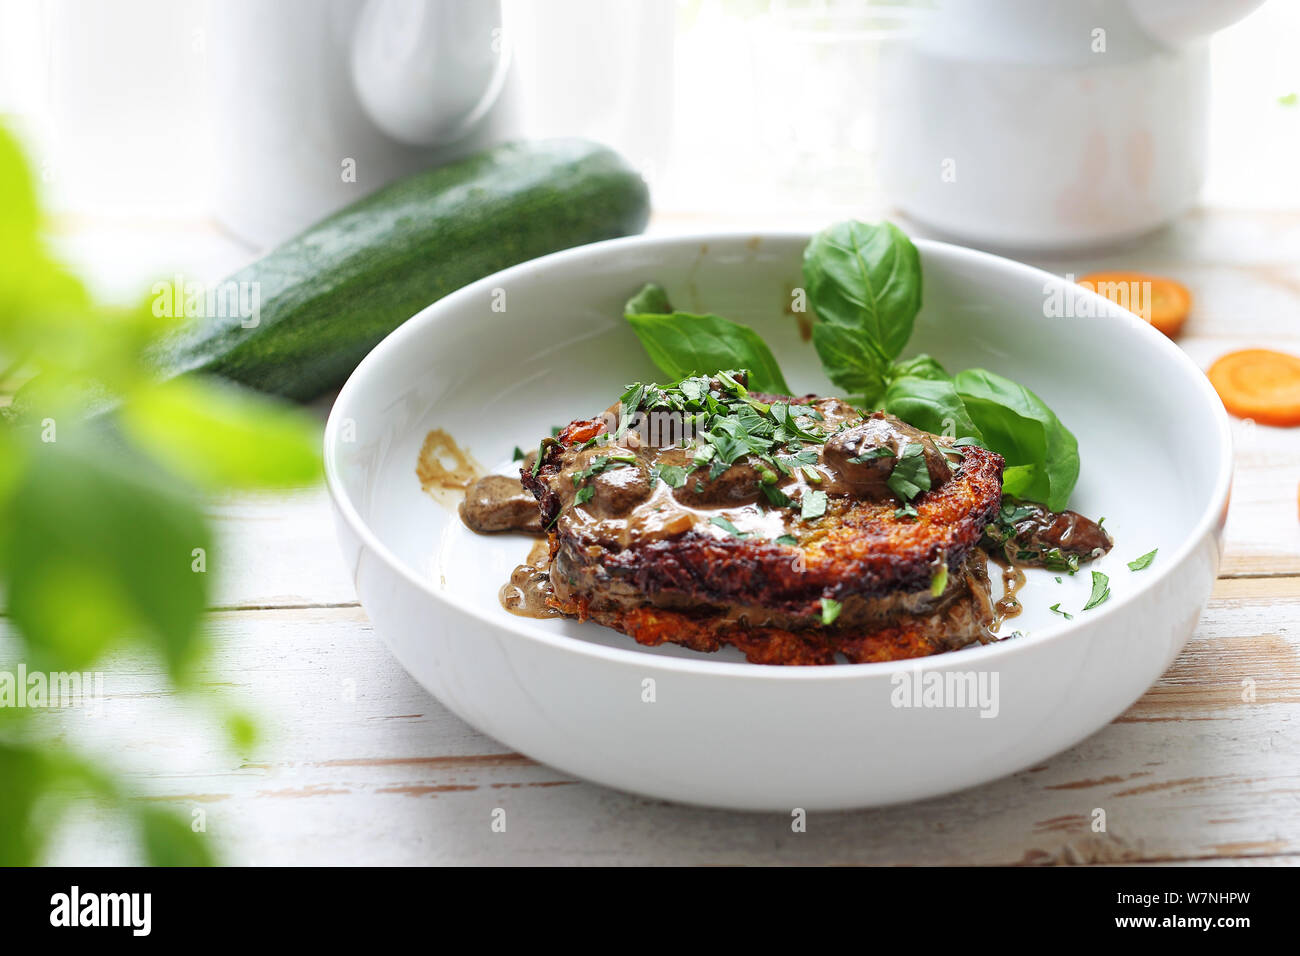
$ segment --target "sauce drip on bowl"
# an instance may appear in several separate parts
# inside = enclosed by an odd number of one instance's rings
[[[461,448],[444,429],[434,429],[427,433],[417,460],[416,473],[423,490],[441,504],[451,506],[456,505],[466,491],[478,480],[483,470],[473,458]]]
[[[562,616],[560,612],[549,606],[547,600],[553,593],[550,577],[549,544],[546,540],[538,540],[533,546],[525,563],[515,567],[509,580],[499,591],[499,601],[504,609],[515,615],[533,618],[549,618]]]
[[[1019,616],[1024,608],[1018,599],[1018,593],[1026,582],[1027,578],[1022,568],[1013,564],[1002,566],[1003,597],[995,604],[995,612],[994,629],[999,629],[1004,621]]]

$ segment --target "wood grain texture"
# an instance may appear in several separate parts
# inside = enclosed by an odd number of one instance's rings
[[[242,863],[847,863],[912,864],[1190,862],[1238,858],[1283,862],[1300,852],[1300,663],[1300,578],[1223,580],[1189,646],[1156,686],[1112,725],[1045,764],[986,786],[914,805],[848,813],[810,815],[807,833],[792,833],[788,815],[733,813],[682,807],[609,791],[539,765],[472,730],[422,691],[393,661],[357,607],[220,612],[212,617],[217,652],[205,671],[212,692],[253,704],[266,743],[248,754],[195,748],[192,741],[221,739],[203,702],[174,699],[151,663],[133,658],[114,663],[100,712],[67,710],[40,714],[51,731],[67,734],[114,763],[147,798],[206,816],[207,831],[228,861]],[[89,807],[59,844],[55,859],[69,864],[129,859],[129,841]],[[506,832],[490,829],[495,810],[505,811]],[[1105,811],[1106,832],[1092,831],[1096,810]]]
[[[327,491],[322,487],[279,495],[231,495],[212,502],[207,510],[216,532],[217,545],[208,559],[209,572],[213,575],[214,604],[220,608],[255,608],[330,605],[356,602],[355,589],[341,559]]]

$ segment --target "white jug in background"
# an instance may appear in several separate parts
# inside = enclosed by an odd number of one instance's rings
[[[226,0],[211,7],[215,148],[214,192],[216,217],[232,232],[261,246],[274,244],[392,180],[512,137],[518,125],[499,0],[281,0]]]
[[[1009,249],[1062,250],[1123,241],[1162,226],[1193,203],[1205,174],[1209,76],[1208,35],[1253,11],[1263,0],[938,0],[935,11],[919,21],[917,31],[887,52],[882,73],[881,175],[892,202],[916,222],[968,243]]]

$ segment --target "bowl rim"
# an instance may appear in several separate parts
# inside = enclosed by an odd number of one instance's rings
[[[341,412],[390,352],[398,351],[427,324],[509,280],[633,247],[705,246],[711,250],[726,243],[807,242],[813,234],[807,231],[739,229],[622,237],[574,247],[520,263],[476,281],[424,307],[381,340],[352,372],[334,400],[323,433],[323,454],[326,485],[333,504],[356,538],[391,570],[453,614],[470,616],[498,633],[607,662],[693,675],[773,680],[854,680],[936,669],[996,669],[996,662],[1007,655],[1025,654],[1069,638],[1077,632],[1104,624],[1182,569],[1185,563],[1221,522],[1229,499],[1233,472],[1232,436],[1228,415],[1207,377],[1185,351],[1141,318],[1100,295],[1045,270],[998,255],[939,240],[912,238],[918,250],[1035,280],[1047,290],[1052,286],[1067,288],[1093,302],[1095,315],[1131,335],[1143,337],[1193,381],[1213,412],[1210,429],[1218,451],[1217,470],[1210,499],[1182,546],[1135,590],[1111,600],[1084,619],[1076,618],[1036,632],[1030,640],[1005,641],[964,648],[960,654],[946,653],[895,661],[838,664],[816,667],[783,667],[740,662],[653,655],[635,647],[613,647],[498,619],[488,611],[452,602],[398,558],[359,515],[343,483],[338,461]]]

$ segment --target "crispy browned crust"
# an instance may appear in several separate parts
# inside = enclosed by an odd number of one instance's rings
[[[520,473],[522,486],[537,498],[541,512],[542,528],[551,528],[561,508],[560,499],[550,487],[550,480],[559,471],[564,450],[573,445],[578,445],[607,431],[605,424],[601,419],[580,420],[572,422],[561,431],[554,443],[544,444],[539,450],[540,461],[536,463],[536,473],[529,467],[522,467]]]
[[[622,632],[649,647],[672,643],[709,654],[729,645],[738,648],[751,663],[790,666],[834,665],[841,654],[850,664],[902,660],[955,650],[974,642],[992,621],[986,591],[981,595],[969,590],[987,588],[982,557],[977,557],[970,567],[973,580],[961,583],[949,603],[929,615],[903,616],[889,625],[868,629],[751,627],[729,619],[725,615],[665,609],[650,605],[592,611],[588,598],[551,602],[557,609],[581,620],[592,620]]]
[[[569,583],[551,603],[563,613],[612,627],[651,647],[670,642],[706,653],[734,645],[753,663],[792,665],[832,664],[839,655],[851,662],[901,660],[955,649],[976,640],[990,622],[982,555],[974,552],[1000,505],[1003,458],[985,449],[969,446],[950,480],[914,499],[917,518],[895,517],[898,501],[832,498],[825,515],[800,529],[797,549],[759,539],[725,538],[698,531],[615,550],[588,539],[560,515],[560,500],[550,486],[566,449],[605,431],[601,419],[577,420],[561,432],[557,442],[542,449],[538,474],[523,470],[522,482],[538,499],[543,526],[551,527],[551,555]],[[946,561],[952,583],[940,600],[929,600],[929,589],[940,561]],[[821,626],[822,598],[845,604],[840,626]]]
[[[922,494],[915,502],[918,518],[896,518],[897,501],[833,500],[824,517],[812,523],[800,538],[803,566],[792,560],[792,549],[771,542],[719,537],[695,532],[614,552],[600,551],[598,561],[609,575],[622,578],[639,592],[650,595],[673,591],[709,603],[728,604],[761,596],[762,605],[794,614],[818,612],[822,597],[842,600],[852,594],[874,597],[928,588],[941,554],[946,557],[951,572],[965,562],[1000,506],[1002,457],[979,448],[969,449],[959,471],[937,491]],[[587,543],[576,538],[566,541],[566,529],[560,521],[559,544],[583,548]]]

